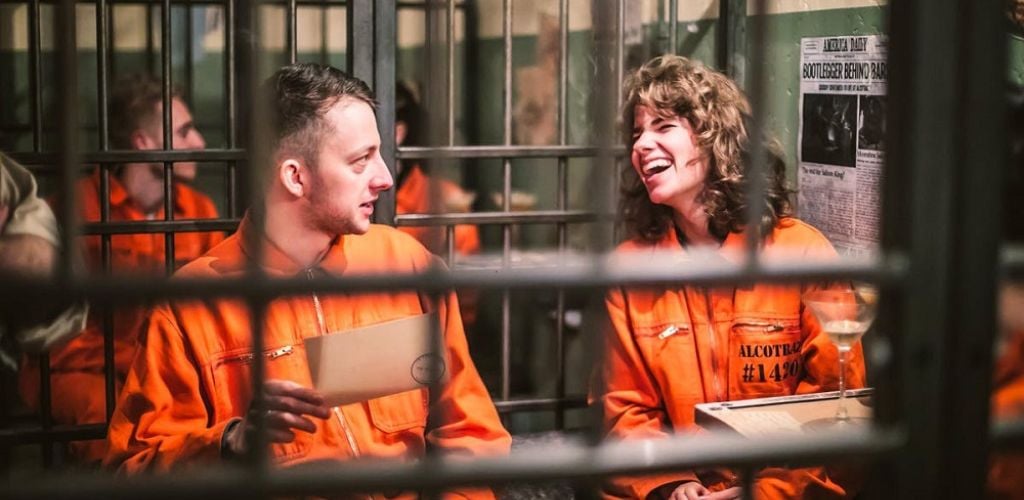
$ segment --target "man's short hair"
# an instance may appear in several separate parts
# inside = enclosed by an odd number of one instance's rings
[[[331,132],[330,125],[323,119],[328,110],[343,98],[351,98],[366,103],[375,111],[377,106],[372,92],[366,83],[334,67],[312,63],[296,63],[281,68],[264,82],[259,93],[270,106],[268,115],[269,123],[267,132],[268,144],[270,153],[285,149],[298,154],[314,169],[324,134]]]
[[[115,149],[134,149],[132,143],[132,135],[135,131],[148,125],[154,120],[162,119],[156,112],[157,105],[162,103],[163,95],[162,83],[152,76],[147,74],[132,74],[119,77],[112,86],[109,103],[109,134],[110,146]],[[182,98],[181,89],[172,85],[170,92],[172,98]]]

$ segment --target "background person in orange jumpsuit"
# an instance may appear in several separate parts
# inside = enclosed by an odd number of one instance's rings
[[[608,336],[602,403],[610,437],[624,439],[654,439],[674,433],[695,432],[694,405],[698,403],[817,392],[838,388],[837,350],[801,302],[801,285],[757,283],[749,286],[632,288],[614,288],[605,300],[613,329]],[[745,246],[744,217],[748,139],[745,124],[751,111],[744,95],[726,76],[680,56],[661,56],[638,68],[626,81],[623,122],[632,165],[623,172],[622,211],[631,237],[617,252],[637,257],[673,252],[684,266],[699,264],[702,252],[723,261],[742,262]],[[834,248],[818,230],[792,217],[782,159],[773,152],[760,234],[762,259],[835,259]],[[606,496],[618,498],[734,498],[741,495],[735,474],[725,469],[680,471],[645,477],[615,478],[606,488]],[[815,498],[853,494],[823,467],[793,470],[773,467],[758,471],[755,498]],[[847,380],[850,387],[864,386],[863,358],[859,344],[854,350]]]
[[[467,192],[454,182],[430,175],[420,163],[411,161],[406,164],[400,164],[397,179],[396,214],[430,214],[452,212],[468,212],[474,198],[473,194]],[[396,82],[396,145],[417,146],[427,145],[423,135],[428,123],[425,111],[408,85],[402,82]],[[447,256],[447,231],[445,226],[402,226],[398,229],[412,236],[435,254]],[[481,247],[478,227],[472,224],[458,224],[454,230],[454,249],[457,255],[468,255],[480,253]],[[475,324],[480,293],[472,290],[459,290],[459,295],[463,321],[469,327]]]
[[[66,345],[51,352],[52,412],[57,424],[104,423],[106,419],[102,315],[96,309],[83,333]],[[144,75],[131,75],[119,79],[112,88],[110,101],[111,147],[124,150],[151,150],[163,148],[162,87],[159,81]],[[162,163],[132,163],[115,166],[109,178],[109,221],[164,220],[164,168]],[[153,276],[165,276],[165,237],[163,233],[121,234],[111,236],[110,272],[117,275],[138,274]],[[138,335],[147,310],[140,306],[127,306],[114,309],[113,323],[116,388],[121,386],[136,349]],[[210,198],[185,184],[195,178],[197,167],[194,162],[174,163],[174,220],[217,218],[216,208]],[[171,102],[172,149],[205,149],[205,142],[179,92],[174,89]],[[179,266],[200,256],[223,239],[221,232],[192,232],[174,234],[174,265]],[[98,171],[78,182],[78,196],[84,222],[98,222],[101,218],[100,175]],[[26,358],[19,379],[20,393],[30,408],[39,409],[39,374],[36,358]],[[73,442],[70,447],[74,459],[84,463],[98,463],[104,455],[103,440]],[[100,236],[82,237],[89,272],[104,273]]]
[[[158,471],[222,461],[248,452],[253,427],[250,406],[254,389],[265,396],[264,419],[274,462],[279,465],[360,457],[419,458],[428,445],[456,455],[507,453],[511,441],[470,358],[454,293],[437,303],[413,290],[389,293],[309,294],[274,299],[267,305],[264,329],[266,351],[253,354],[250,312],[244,302],[232,299],[179,300],[156,308],[110,424],[106,464],[125,472]],[[258,235],[248,213],[235,235],[178,273],[183,276],[208,278],[243,275],[253,253],[251,241],[263,242],[263,269],[271,276],[300,277],[423,272],[439,260],[411,237],[395,229],[370,223],[378,193],[393,187],[391,175],[381,156],[373,98],[366,84],[332,67],[303,63],[282,68],[261,87],[275,127],[264,142],[269,145],[263,232]],[[437,395],[420,389],[330,408],[312,387],[303,339],[418,314],[437,312],[447,351],[449,381],[441,383]],[[263,388],[251,387],[250,369],[255,355],[264,357],[267,379]],[[459,493],[472,497],[492,497],[490,490],[467,490]]]

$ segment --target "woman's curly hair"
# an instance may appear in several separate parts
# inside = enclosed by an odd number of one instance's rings
[[[709,163],[704,189],[698,196],[708,216],[710,234],[722,241],[729,233],[742,231],[745,225],[749,155],[747,124],[750,118],[750,106],[744,94],[728,77],[695,61],[680,56],[666,55],[654,58],[628,76],[624,83],[624,103],[621,115],[624,140],[628,152],[632,151],[635,107],[641,104],[664,116],[676,116],[687,119],[692,126],[697,144]],[[672,210],[667,206],[652,203],[642,181],[628,161],[622,172],[620,214],[630,236],[651,242],[660,240],[672,224]],[[785,163],[777,142],[765,140],[765,158],[767,162],[765,208],[759,229],[763,238],[783,218],[793,214],[789,197],[792,192],[785,184]]]

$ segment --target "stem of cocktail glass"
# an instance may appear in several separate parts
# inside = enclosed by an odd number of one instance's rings
[[[852,348],[848,347],[839,347],[839,360],[840,364],[839,381],[839,399],[838,406],[835,418],[839,421],[845,421],[849,419],[846,403],[846,385],[845,376],[849,353]]]

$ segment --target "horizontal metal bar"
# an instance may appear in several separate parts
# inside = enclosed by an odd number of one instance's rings
[[[495,401],[494,404],[500,413],[510,413],[528,411],[555,410],[578,408],[585,408],[587,405],[587,399],[585,395],[577,395],[575,396],[569,396],[564,399],[551,398],[520,399],[504,401]]]
[[[193,162],[237,161],[245,159],[246,152],[241,149],[210,149],[206,150],[132,150],[83,152],[79,155],[80,163],[120,163],[143,162]],[[54,165],[58,156],[54,153],[43,153],[15,152],[7,155],[24,165]]]
[[[222,231],[232,232],[236,230],[240,220],[236,219],[174,219],[176,220],[134,221],[99,222],[84,224],[82,233],[86,235],[123,234],[144,234],[174,232],[199,232]]]
[[[601,219],[598,215],[587,211],[570,211],[552,210],[548,211],[510,212],[489,212],[445,214],[405,214],[396,216],[396,226],[441,226],[457,224],[515,224],[566,223],[581,223],[594,222]],[[615,214],[605,214],[604,220],[614,220]]]
[[[993,423],[990,430],[990,445],[995,450],[1003,450],[1014,449],[1019,450],[1024,449],[1024,418],[1016,418],[1018,419],[1008,421],[998,420]]]
[[[0,447],[4,447],[42,442],[58,442],[105,439],[107,431],[107,424],[100,423],[98,424],[73,425],[57,425],[45,430],[37,425],[22,427],[10,427],[0,428]]]
[[[0,492],[4,498],[180,498],[194,496],[244,498],[259,496],[330,496],[341,492],[422,490],[435,491],[462,485],[483,485],[560,480],[593,480],[614,475],[656,472],[710,466],[752,466],[777,463],[792,465],[810,464],[833,459],[877,458],[889,455],[904,445],[903,433],[896,430],[857,429],[814,436],[792,436],[768,437],[754,440],[733,436],[682,436],[659,440],[608,442],[592,448],[573,441],[532,448],[527,452],[500,457],[481,457],[466,461],[464,457],[437,458],[415,462],[387,460],[348,461],[334,464],[321,463],[262,472],[257,476],[239,468],[194,468],[184,481],[182,473],[125,478],[69,473],[57,480],[52,476],[7,482]]]
[[[398,149],[398,158],[403,159],[429,159],[438,158],[442,159],[463,158],[520,158],[595,157],[602,153],[602,149],[607,149],[611,154],[620,155],[626,154],[623,147],[602,148],[589,146],[565,146],[561,145],[541,146],[486,145],[488,146],[404,147]]]
[[[38,296],[51,300],[74,300],[87,299],[96,304],[110,303],[141,302],[152,300],[233,297],[266,300],[315,292],[336,293],[405,290],[425,292],[442,292],[454,289],[473,288],[501,290],[524,289],[587,289],[620,286],[668,286],[683,283],[699,286],[764,282],[793,283],[797,282],[854,279],[900,285],[908,271],[905,259],[893,257],[875,264],[870,262],[805,264],[798,262],[766,265],[754,268],[741,265],[706,263],[699,265],[682,266],[675,262],[650,257],[645,260],[610,261],[598,258],[574,258],[548,262],[543,266],[492,270],[458,269],[447,271],[435,268],[420,274],[358,275],[309,280],[298,277],[271,279],[259,276],[202,280],[184,279],[165,281],[137,278],[88,277],[84,279],[44,281],[13,275],[0,276],[7,285],[0,290],[0,300]]]

